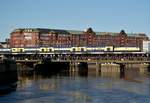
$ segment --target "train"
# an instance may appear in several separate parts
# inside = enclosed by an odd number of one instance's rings
[[[106,46],[104,47],[60,47],[62,48],[54,47],[38,47],[34,48],[36,47],[32,48],[1,48],[0,50],[1,54],[2,52],[17,53],[53,53],[57,52],[62,53],[69,52],[73,53],[71,52],[80,52],[84,53],[97,52],[139,52],[141,51],[139,47],[116,47],[110,46]]]

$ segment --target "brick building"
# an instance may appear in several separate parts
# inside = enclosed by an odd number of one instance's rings
[[[140,47],[142,50],[143,42],[144,40],[148,40],[148,38],[146,34],[139,33],[137,34],[133,34],[125,33],[124,29],[123,31],[122,29],[120,33],[104,32],[96,32],[91,29],[93,28],[89,28],[85,31],[69,30],[51,29],[33,28],[27,28],[23,29],[15,29],[15,30],[11,32],[10,39],[10,47],[75,47],[79,46],[84,47],[84,46],[93,47],[97,46],[102,47],[106,46],[123,47]]]

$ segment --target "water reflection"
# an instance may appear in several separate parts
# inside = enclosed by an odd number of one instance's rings
[[[141,67],[137,68],[126,68],[124,74],[121,78],[119,70],[115,69],[115,67],[107,67],[109,69],[97,73],[95,68],[93,66],[92,68],[88,68],[88,71],[81,71],[83,72],[75,71],[62,71],[58,73],[54,74],[50,73],[45,75],[44,74],[32,71],[26,72],[19,72],[19,79],[18,86],[16,92],[13,92],[3,97],[0,97],[0,102],[3,103],[10,103],[8,102],[14,103],[18,102],[19,103],[30,103],[34,102],[39,103],[46,103],[44,102],[57,103],[99,103],[140,103],[144,102],[145,103],[149,103],[150,101],[150,77],[147,73],[145,68]],[[106,66],[101,67],[106,69],[106,67]],[[112,69],[116,70],[110,71]]]
[[[17,87],[17,84],[14,85],[14,86],[8,87],[9,88],[7,90],[3,89],[5,90],[0,90],[0,97],[3,96],[4,96],[16,91]],[[10,86],[8,85],[5,85],[5,88],[7,88],[7,86]]]

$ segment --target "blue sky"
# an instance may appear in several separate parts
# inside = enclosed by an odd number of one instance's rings
[[[109,32],[118,32],[122,29],[129,33],[146,33],[149,37],[150,35],[150,0],[0,0],[0,41],[4,41],[6,39],[4,38],[9,38],[9,36],[10,32],[16,28],[45,28],[64,29],[83,30],[89,27],[92,27],[94,31]]]

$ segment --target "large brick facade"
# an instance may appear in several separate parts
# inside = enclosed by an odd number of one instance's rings
[[[75,47],[79,46],[84,47],[84,46],[93,47],[97,46],[101,47],[105,46],[124,47],[140,47],[142,50],[142,46],[143,40],[148,40],[148,36],[147,38],[146,34],[126,34],[122,29],[120,33],[102,32],[95,32],[91,29],[93,28],[89,28],[85,31],[68,30],[50,29],[32,28],[26,28],[24,29],[17,29],[12,32],[11,31],[10,40],[10,47]]]

